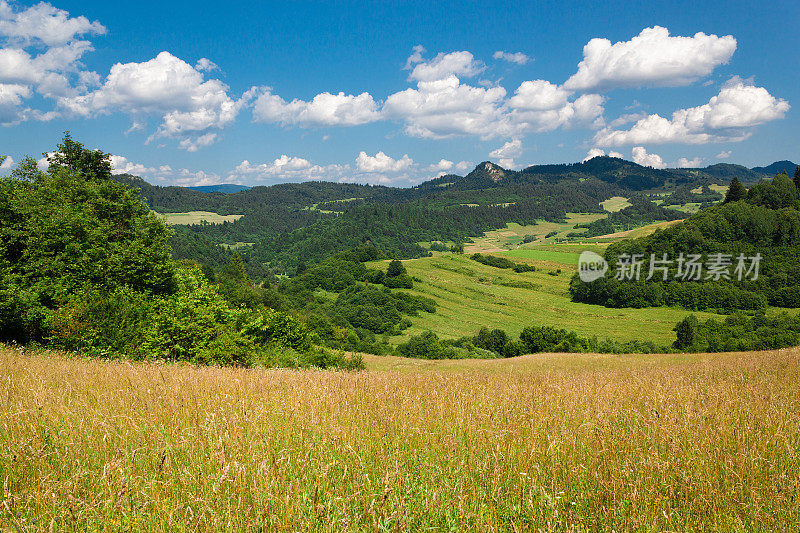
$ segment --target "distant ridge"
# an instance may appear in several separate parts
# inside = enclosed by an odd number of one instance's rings
[[[798,165],[792,161],[784,160],[776,162],[764,167],[754,167],[750,170],[772,176],[779,173],[785,172],[792,177]]]
[[[190,189],[201,192],[210,193],[220,193],[227,194],[244,191],[249,189],[252,187],[236,184],[222,184],[218,185],[196,186],[187,187]]]

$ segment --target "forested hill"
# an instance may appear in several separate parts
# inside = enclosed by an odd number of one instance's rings
[[[613,243],[604,254],[611,267],[603,278],[584,283],[576,276],[570,285],[574,301],[617,307],[679,306],[694,310],[764,309],[768,305],[780,307],[800,307],[800,285],[796,282],[800,276],[800,178],[795,182],[785,174],[780,174],[773,179],[761,182],[747,190],[740,186],[735,194],[733,184],[725,202],[699,212],[684,222],[642,238]],[[629,279],[621,274],[618,266],[634,256],[641,258],[641,279]],[[657,274],[647,281],[643,278],[651,272]],[[688,267],[690,257],[695,266]],[[745,268],[751,275],[742,275]]]
[[[655,169],[617,158],[601,156],[582,163],[541,165],[530,166],[520,171],[509,170],[487,161],[480,164],[466,176],[446,175],[410,188],[399,188],[328,182],[290,183],[249,188],[233,185],[198,187],[156,186],[129,174],[117,174],[114,179],[124,184],[140,188],[143,196],[154,210],[161,212],[176,212],[203,210],[226,214],[232,213],[243,214],[267,204],[296,208],[308,208],[320,203],[350,201],[355,205],[366,202],[400,203],[455,190],[469,191],[514,187],[523,184],[551,183],[595,179],[631,191],[671,188],[682,185],[703,185],[710,182],[727,183],[734,177],[745,183],[754,183],[762,179],[769,179],[782,171],[792,175],[797,165],[790,161],[775,162],[767,166],[750,168],[732,164],[719,164],[697,169]]]
[[[402,258],[418,257],[429,252],[417,243],[437,241],[464,242],[487,231],[504,227],[507,223],[532,224],[538,221],[561,222],[570,213],[602,213],[599,203],[615,196],[628,198],[683,191],[688,198],[692,189],[703,186],[708,195],[719,195],[707,189],[709,184],[727,184],[734,175],[746,182],[769,177],[753,170],[733,165],[716,165],[702,169],[655,169],[614,157],[597,157],[585,162],[559,165],[537,165],[518,171],[506,169],[488,161],[481,163],[466,176],[446,175],[409,188],[323,182],[290,183],[256,187],[234,192],[203,192],[187,188],[154,186],[137,177],[125,174],[114,176],[116,180],[139,189],[151,208],[160,213],[201,211],[243,216],[234,222],[177,226],[171,242],[176,255],[214,265],[227,262],[228,253],[216,244],[236,245],[252,276],[267,271],[292,272],[301,262],[316,263],[331,254],[366,244],[380,247],[388,256]],[[608,221],[614,227],[674,218],[675,212],[651,206],[651,210],[619,213],[616,221]],[[700,197],[686,201],[704,202]],[[655,219],[650,211],[659,211]],[[238,243],[249,243],[243,249]]]

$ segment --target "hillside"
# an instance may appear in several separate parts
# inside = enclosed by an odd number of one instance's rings
[[[260,186],[238,191],[203,188],[206,192],[178,187],[157,187],[129,175],[116,175],[115,180],[138,188],[151,207],[159,213],[208,212],[226,216],[241,215],[238,220],[218,224],[192,225],[178,229],[172,241],[184,257],[210,262],[218,261],[207,244],[236,245],[253,275],[266,269],[289,273],[300,262],[318,262],[327,255],[365,244],[377,246],[393,257],[408,258],[424,256],[426,251],[416,243],[436,241],[463,242],[509,224],[558,223],[570,213],[602,213],[601,203],[613,197],[628,199],[644,193],[654,201],[682,190],[680,201],[677,195],[668,207],[690,213],[714,201],[712,193],[695,194],[688,191],[705,185],[724,186],[734,175],[750,183],[767,175],[735,165],[716,165],[702,169],[655,169],[613,157],[597,157],[585,162],[567,165],[536,165],[516,172],[489,162],[481,163],[465,176],[446,175],[410,188],[400,188],[319,182]],[[676,217],[663,209],[642,209],[642,202],[589,230],[596,235],[628,230],[636,226]],[[196,256],[192,254],[186,240],[206,242]]]

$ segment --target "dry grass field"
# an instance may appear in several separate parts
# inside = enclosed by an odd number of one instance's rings
[[[21,353],[18,349],[0,348],[0,528],[5,531],[538,531],[798,531],[800,521],[800,350],[716,355],[623,356],[587,355],[539,355],[499,361],[428,361],[368,357],[369,371],[357,373],[202,368],[89,360],[56,353]]]

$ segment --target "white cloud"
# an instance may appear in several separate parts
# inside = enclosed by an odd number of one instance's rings
[[[185,168],[179,169],[174,169],[168,165],[163,165],[156,167],[149,167],[140,163],[136,163],[129,160],[125,156],[111,155],[112,174],[129,174],[140,177],[151,183],[155,182],[161,185],[171,185],[190,186],[213,185],[225,182],[229,183],[238,181],[223,179],[219,174],[202,171],[193,171]]]
[[[84,16],[70,17],[68,12],[58,9],[47,3],[41,2],[22,11],[15,12],[7,1],[3,0],[0,3],[0,35],[6,37],[10,42],[26,46],[32,43],[40,42],[49,47],[61,46],[73,40],[76,36],[90,34],[101,35],[106,33],[106,28],[97,21],[91,22]]]
[[[408,135],[425,138],[444,138],[459,135],[477,135],[483,138],[489,138],[511,134],[511,129],[508,117],[501,108],[507,92],[501,87],[484,88],[461,84],[456,76],[452,75],[447,78],[434,81],[420,81],[415,89],[410,88],[393,94],[388,97],[382,109],[384,116],[405,122],[406,126],[405,130]]]
[[[370,156],[362,150],[356,158],[356,168],[362,172],[373,173],[396,173],[408,170],[413,164],[413,160],[405,153],[402,158],[395,160],[381,151],[377,152],[375,156]]]
[[[9,156],[7,156],[0,164],[0,170],[10,170],[15,164],[15,162],[13,158]]]
[[[95,91],[73,97],[58,99],[62,108],[76,115],[87,117],[119,111],[130,114],[135,125],[141,124],[141,117],[149,115],[160,115],[163,121],[151,138],[166,137],[180,139],[180,147],[192,151],[212,143],[218,136],[209,130],[224,128],[235,120],[240,110],[247,105],[259,91],[254,87],[237,100],[229,97],[227,85],[216,79],[204,80],[203,74],[187,63],[167,52],[160,52],[156,58],[140,63],[114,64],[101,87]]]
[[[91,87],[97,77],[96,73],[83,71],[79,61],[85,53],[93,50],[91,42],[76,38],[80,35],[105,33],[105,28],[97,22],[91,22],[84,17],[69,17],[69,13],[43,2],[17,12],[8,2],[0,0],[0,35],[3,39],[3,45],[0,49],[0,123],[7,126],[28,120],[50,120],[58,116],[58,112],[36,110],[25,106],[25,100],[32,97],[35,92],[46,98],[56,98],[74,95]]]
[[[470,168],[474,167],[474,163],[470,161],[461,161],[455,165],[456,170],[462,172],[463,172],[470,169]]]
[[[29,98],[32,93],[31,89],[25,85],[0,83],[0,124],[5,126],[15,124],[25,119],[26,113],[21,107],[25,98]]]
[[[639,165],[653,167],[651,168],[661,169],[666,167],[666,165],[661,157],[657,154],[649,154],[644,147],[638,145],[637,147],[633,147],[632,152],[633,161]]]
[[[427,50],[421,45],[417,45],[412,48],[413,52],[407,59],[405,65],[403,68],[405,70],[412,70],[413,66],[424,61],[422,55]]]
[[[660,86],[680,86],[687,85],[711,73],[714,68],[729,61],[737,46],[736,39],[730,35],[721,37],[700,32],[691,37],[671,36],[666,28],[655,26],[644,30],[631,40],[612,44],[610,40],[602,38],[593,39],[584,47],[582,60],[579,64],[577,73],[567,80],[565,87],[572,90],[606,90],[619,87]]]
[[[409,77],[409,81],[430,82],[446,79],[451,76],[464,77],[474,77],[485,70],[483,63],[474,59],[473,55],[467,51],[460,51],[448,53],[440,53],[434,58],[428,61],[423,59],[415,47],[415,52],[407,61],[407,65],[415,64]]]
[[[595,143],[604,146],[617,146],[629,144],[666,143],[702,144],[714,142],[740,141],[749,137],[752,132],[747,129],[767,122],[783,118],[790,106],[785,100],[773,97],[765,88],[746,84],[744,80],[734,77],[722,87],[718,95],[711,98],[707,104],[696,107],[674,111],[671,120],[654,114],[639,120],[628,130],[615,130],[608,128],[599,131],[595,137]]]
[[[724,150],[714,156],[718,159],[726,159],[730,157],[732,152],[731,150],[724,151]]]
[[[260,181],[278,182],[282,181],[337,180],[342,179],[350,169],[348,165],[339,165],[335,164],[324,166],[312,164],[309,160],[301,157],[289,156],[284,154],[270,163],[253,164],[246,160],[242,161],[229,175],[229,180],[253,179]]]
[[[498,159],[498,164],[502,167],[509,169],[515,167],[515,160],[522,152],[522,143],[520,139],[514,139],[511,141],[507,142],[502,146],[490,152],[489,155],[492,158]]]
[[[200,58],[195,65],[195,69],[202,72],[211,72],[215,70],[220,70],[217,64],[207,58]]]
[[[581,162],[586,162],[596,157],[606,156],[606,152],[604,150],[597,148],[591,148],[588,153],[586,157]],[[621,153],[614,151],[610,151],[608,154],[609,157],[613,157],[622,159],[625,157]]]
[[[442,158],[438,163],[432,164],[427,167],[427,171],[434,171],[445,172],[450,170],[454,167],[454,163],[446,159]]]
[[[602,96],[594,94],[585,94],[573,101],[568,101],[571,93],[562,86],[556,85],[544,80],[523,81],[508,103],[512,111],[512,121],[522,129],[528,129],[538,132],[550,131],[562,127],[566,128],[578,126],[602,125],[603,104],[604,100]]]
[[[700,168],[703,164],[703,159],[699,157],[696,157],[690,160],[684,157],[680,157],[677,163],[677,168]]]
[[[255,101],[253,113],[256,121],[275,123],[305,127],[334,126],[354,126],[374,122],[380,118],[377,105],[370,94],[365,92],[359,95],[346,95],[342,92],[335,94],[324,92],[317,95],[310,101],[295,99],[288,103],[279,96],[273,94],[268,90],[259,96]]]
[[[511,53],[503,51],[497,51],[492,55],[493,59],[498,60],[502,60],[508,62],[514,63],[519,65],[523,65],[527,63],[531,60],[529,56],[521,52]]]

